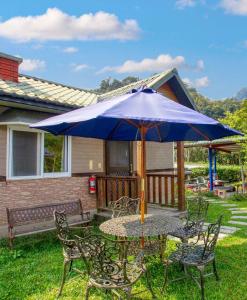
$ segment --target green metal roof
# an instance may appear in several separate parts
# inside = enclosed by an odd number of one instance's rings
[[[18,83],[10,81],[7,81],[0,79],[0,91],[4,92],[5,94],[14,95],[21,97],[35,98],[36,102],[38,100],[45,102],[50,102],[63,105],[76,106],[86,106],[97,102],[97,98],[98,96],[94,93],[81,89],[64,85],[50,81],[45,80],[34,77],[23,75],[19,75],[19,81]]]
[[[143,86],[149,87],[157,90],[162,85],[166,82],[175,78],[179,86],[180,92],[182,91],[184,97],[186,97],[187,104],[194,106],[193,101],[190,97],[179,76],[176,69],[173,69],[168,71],[159,73],[154,75],[109,92],[99,95],[93,92],[78,88],[69,86],[46,80],[30,76],[23,75],[19,74],[19,82],[8,81],[0,79],[0,98],[7,95],[14,97],[23,99],[23,103],[28,100],[36,102],[40,101],[44,103],[53,104],[71,107],[77,107],[86,106],[114,97],[122,95],[129,91],[129,90]]]
[[[241,137],[234,137],[230,138],[218,139],[210,141],[200,141],[196,142],[186,143],[184,145],[185,148],[201,147],[205,147],[207,148],[211,147],[219,151],[232,152],[239,152],[241,149],[241,143],[243,143],[247,141],[247,137],[245,136]]]

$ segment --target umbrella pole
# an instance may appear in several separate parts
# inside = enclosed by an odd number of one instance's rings
[[[145,192],[146,171],[146,163],[145,159],[146,153],[145,148],[146,144],[145,137],[147,129],[146,128],[142,126],[141,129],[141,165],[140,169],[141,185],[141,222],[143,225],[144,221],[144,217],[146,209]]]

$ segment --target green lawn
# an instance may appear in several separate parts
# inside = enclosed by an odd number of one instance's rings
[[[6,247],[6,240],[0,240],[0,299],[9,299],[13,300],[22,299],[29,299],[46,300],[55,298],[60,282],[63,260],[60,245],[56,238],[55,233],[47,233],[16,239],[15,247],[15,251],[9,251]],[[216,282],[213,276],[206,279],[206,297],[210,300],[232,300],[243,300],[247,299],[247,228],[243,228],[233,235],[224,239],[219,242],[216,250],[217,256],[219,274],[221,278],[221,282]],[[159,259],[152,258],[150,261],[149,267],[152,274],[152,282],[158,299],[180,300],[191,299],[200,299],[200,293],[195,283],[190,280],[175,282],[169,285],[163,295],[159,292],[163,282],[163,266],[159,263]],[[83,278],[76,276],[72,277],[65,285],[61,299],[83,299],[87,277]],[[220,213],[224,213],[224,225],[230,217],[229,211],[216,204],[210,204],[208,220],[213,222]],[[110,299],[112,298],[99,291],[93,290],[90,294],[90,299]],[[138,295],[137,299],[151,299],[151,295],[147,292]],[[137,284],[135,290],[142,290],[145,286],[144,280]],[[168,245],[168,252],[175,248],[174,242],[170,241]],[[247,207],[247,202],[236,202],[240,207]],[[173,276],[179,275],[178,270],[173,269]]]

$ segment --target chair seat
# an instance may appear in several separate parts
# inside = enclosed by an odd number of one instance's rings
[[[108,289],[122,288],[127,287],[131,285],[137,281],[138,279],[145,271],[142,267],[134,263],[127,263],[126,266],[126,274],[123,273],[123,268],[121,267],[121,263],[119,262],[120,263],[115,263],[110,265],[106,264],[106,269],[104,273],[104,265],[102,266],[102,270],[101,274],[92,272],[90,280],[91,283],[95,286]]]
[[[180,227],[176,230],[175,231],[168,233],[172,236],[182,239],[187,239],[192,238],[196,236],[200,233],[200,228],[192,226],[193,227],[189,227],[183,226],[185,227]]]
[[[185,265],[191,266],[195,266],[204,265],[210,262],[214,259],[214,254],[212,253],[208,254],[210,255],[204,254],[203,256],[204,246],[205,245],[197,245],[193,247],[189,247],[184,246],[180,248],[176,251],[171,254],[168,260],[180,262]]]

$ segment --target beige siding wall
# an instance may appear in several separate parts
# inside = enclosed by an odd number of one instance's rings
[[[147,161],[146,166],[147,170],[166,169],[173,168],[173,143],[165,143],[147,142],[146,145],[146,157]],[[137,144],[135,141],[133,144],[133,161],[134,169],[136,172],[137,164]]]
[[[5,126],[0,126],[0,176],[6,176],[6,154],[7,134],[7,127]]]
[[[147,170],[152,169],[162,169],[173,168],[173,144],[171,143],[162,143],[148,142],[147,145],[146,155],[147,159]]]
[[[104,172],[104,141],[96,139],[83,138],[79,138],[75,137],[77,138],[72,138],[72,173],[81,173],[100,172]]]

